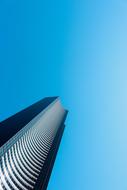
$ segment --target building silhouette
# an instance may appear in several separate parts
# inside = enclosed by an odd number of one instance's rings
[[[62,136],[65,127],[64,123],[67,115],[67,111],[62,106],[58,97],[48,97],[40,101],[21,111],[0,123],[0,190],[46,190],[56,156]]]

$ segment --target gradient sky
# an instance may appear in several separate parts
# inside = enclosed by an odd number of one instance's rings
[[[0,85],[1,89],[0,94],[0,121],[46,96],[60,95],[63,104],[69,111],[69,115],[66,124],[67,125],[55,164],[49,185],[47,190],[127,190],[127,1],[125,0],[72,0],[52,0],[45,1],[41,0],[24,0],[20,1],[16,0],[0,0]]]

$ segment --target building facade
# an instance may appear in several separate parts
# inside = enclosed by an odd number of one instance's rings
[[[46,98],[34,104],[0,123],[0,190],[46,190],[56,156],[62,136],[65,127],[64,123],[67,115],[67,111],[62,106],[58,97],[53,97],[49,98]]]

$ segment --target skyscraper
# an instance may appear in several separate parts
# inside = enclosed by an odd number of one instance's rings
[[[46,98],[34,104],[20,112],[14,115],[0,123],[0,190],[32,190],[30,189],[39,190],[46,190],[53,166],[58,149],[61,140],[65,125],[64,124],[66,118],[67,112],[62,106],[58,97],[53,97],[49,98]]]

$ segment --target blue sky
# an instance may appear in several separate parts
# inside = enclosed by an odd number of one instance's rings
[[[60,95],[63,104],[69,111],[69,115],[66,124],[67,126],[62,141],[48,188],[48,190],[56,189],[65,190],[127,190],[127,184],[126,180],[127,176],[127,101],[127,4],[127,0],[109,0],[105,1],[99,0],[73,0],[55,1],[28,0],[16,1],[2,0],[0,3],[0,83],[1,90],[0,95],[0,118],[1,120],[11,115],[45,96]]]

